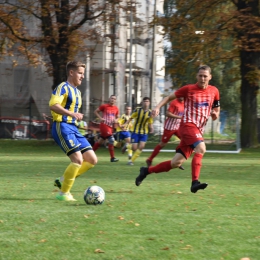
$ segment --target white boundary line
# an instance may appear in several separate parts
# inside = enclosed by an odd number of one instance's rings
[[[241,149],[239,149],[235,151],[216,150],[206,150],[206,153],[221,153],[225,154],[223,153],[228,154],[237,154],[241,152]],[[160,152],[176,152],[176,150],[160,150]],[[144,149],[141,151],[146,152],[152,152],[155,150],[151,149]]]

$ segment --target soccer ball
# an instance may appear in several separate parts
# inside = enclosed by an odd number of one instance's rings
[[[101,187],[97,186],[91,186],[87,188],[84,193],[84,200],[87,204],[92,205],[96,205],[103,204],[103,203],[105,200],[105,193],[103,189]]]

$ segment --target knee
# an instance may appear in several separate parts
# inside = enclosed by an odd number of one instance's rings
[[[98,161],[98,159],[97,158],[93,158],[91,162],[90,163],[94,165],[96,165]]]
[[[180,158],[176,159],[178,158],[173,158],[171,162],[172,169],[173,168],[178,168],[184,163],[186,159],[183,157],[184,158]]]
[[[96,165],[98,161],[98,159],[96,155],[92,155],[94,156],[90,156],[87,161],[91,164],[94,165]]]
[[[109,144],[112,144],[113,145],[115,140],[113,136],[110,136],[108,139]]]
[[[180,161],[174,161],[176,162],[171,162],[172,169],[173,168],[179,168],[182,164],[182,162]]]
[[[83,158],[77,158],[72,161],[72,162],[76,164],[82,165],[83,161]]]

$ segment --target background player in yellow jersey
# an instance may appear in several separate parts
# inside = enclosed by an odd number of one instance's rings
[[[58,200],[67,201],[75,201],[70,192],[75,180],[75,178],[93,167],[97,162],[97,157],[91,146],[85,137],[79,133],[77,126],[79,121],[83,120],[83,114],[78,112],[82,104],[81,93],[77,88],[81,83],[83,78],[84,78],[85,64],[77,61],[73,61],[68,63],[66,67],[67,77],[67,81],[60,84],[53,91],[49,104],[50,109],[53,117],[52,134],[55,141],[66,154],[69,158],[71,162],[65,170],[63,176],[55,181],[54,185],[59,187],[60,191],[56,197]]]
[[[122,148],[122,153],[124,154],[127,148],[129,162],[130,160],[131,162],[132,155],[131,136],[131,132],[130,132],[132,125],[131,120],[127,125],[126,122],[130,119],[132,110],[130,106],[127,106],[125,110],[125,114],[122,115],[118,121],[118,125],[116,129],[117,135],[117,144],[121,144],[123,140],[125,142]]]
[[[130,122],[133,118],[135,120],[134,121],[132,129],[131,141],[132,145],[132,149],[134,153],[131,160],[128,163],[128,165],[133,165],[133,162],[139,157],[141,153],[144,148],[148,138],[148,133],[153,133],[153,118],[151,112],[150,108],[149,110],[150,104],[150,98],[146,97],[144,97],[142,101],[142,107],[137,107],[133,113],[132,113],[130,118],[127,122],[126,124]]]

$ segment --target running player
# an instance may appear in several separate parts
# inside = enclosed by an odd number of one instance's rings
[[[130,119],[131,115],[131,112],[132,110],[130,106],[127,106],[125,110],[125,114],[122,115],[118,121],[118,125],[116,129],[117,135],[117,141],[120,146],[118,147],[121,147],[121,144],[124,140],[124,144],[121,150],[123,154],[124,154],[127,149],[128,156],[128,160],[131,161],[132,155],[131,137],[131,133],[130,130],[132,126],[131,120],[127,125],[126,122]]]
[[[164,131],[162,136],[161,141],[154,149],[152,153],[148,159],[146,161],[148,167],[152,165],[152,163],[153,159],[157,156],[161,149],[164,148],[169,141],[172,136],[175,135],[180,139],[180,135],[178,131],[180,124],[182,116],[183,116],[184,106],[183,98],[179,98],[172,101],[171,102],[169,107],[166,113],[167,118],[164,125]],[[183,170],[185,170],[184,169],[181,165],[179,168]]]
[[[93,167],[97,162],[97,158],[91,146],[84,136],[79,133],[77,125],[83,118],[83,114],[78,112],[82,104],[81,93],[77,88],[81,83],[83,78],[84,78],[85,64],[77,61],[73,61],[68,63],[66,67],[67,77],[67,81],[60,84],[55,88],[49,101],[49,105],[53,118],[52,135],[56,143],[57,143],[70,159],[70,163],[64,172],[63,176],[55,180],[54,185],[59,187],[60,191],[56,197],[58,200],[65,201],[75,201],[70,192],[76,178]]]
[[[110,155],[110,162],[116,162],[120,161],[116,158],[115,159],[114,150],[115,140],[113,135],[114,125],[117,121],[119,117],[119,110],[117,106],[115,104],[117,99],[115,95],[111,95],[109,101],[109,103],[101,105],[101,106],[94,111],[95,115],[99,118],[101,122],[100,125],[100,136],[97,142],[94,143],[93,150],[95,151],[99,148],[101,144],[103,144],[106,139],[108,140],[108,148]],[[100,112],[102,112],[102,116],[101,117]]]
[[[144,97],[142,101],[142,107],[139,107],[135,109],[130,118],[127,122],[126,124],[127,124],[133,119],[134,119],[134,123],[133,124],[131,137],[132,149],[134,153],[131,160],[128,163],[128,165],[134,165],[133,162],[139,157],[143,150],[147,141],[148,137],[148,133],[153,133],[153,119],[151,111],[149,108],[150,106],[150,98],[146,97]]]
[[[206,151],[206,146],[203,139],[204,128],[210,115],[214,121],[219,117],[220,109],[220,98],[218,89],[214,86],[208,85],[212,77],[211,72],[211,67],[204,65],[199,67],[197,74],[197,83],[184,86],[179,89],[174,93],[164,98],[156,107],[152,112],[155,117],[159,114],[159,109],[173,99],[183,97],[184,99],[184,113],[179,130],[181,139],[180,143],[176,149],[176,153],[172,160],[165,161],[154,166],[140,168],[140,172],[135,181],[136,185],[139,186],[148,174],[155,173],[167,172],[182,165],[184,161],[188,159],[194,151],[195,153],[191,162],[192,174],[192,181],[190,191],[195,194],[199,189],[204,189],[209,185],[206,183],[201,183],[199,179],[203,156]]]

